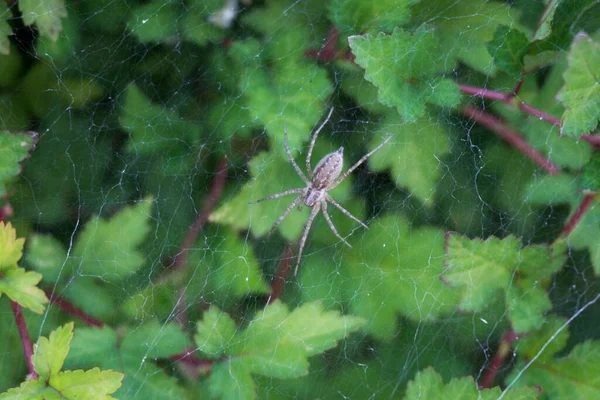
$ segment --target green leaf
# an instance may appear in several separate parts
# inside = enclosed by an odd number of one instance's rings
[[[16,267],[17,263],[21,258],[25,239],[21,238],[17,239],[15,230],[10,222],[6,224],[2,221],[0,221],[0,271],[7,270]]]
[[[224,353],[226,348],[230,346],[236,332],[237,328],[234,321],[228,315],[224,313],[216,306],[211,306],[208,310],[203,313],[203,319],[197,323],[197,332],[193,339],[201,352],[212,359],[220,357]]]
[[[545,290],[545,283],[563,264],[554,262],[549,246],[530,246],[522,248],[519,240],[512,236],[502,239],[491,237],[484,241],[477,239],[469,239],[452,233],[447,240],[447,255],[446,259],[447,269],[443,276],[446,281],[462,291],[460,307],[467,311],[480,311],[493,301],[496,293],[501,290],[506,292],[506,308],[514,330],[518,333],[539,328],[544,321],[543,315],[552,305]]]
[[[521,75],[523,71],[524,65],[523,59],[529,49],[529,41],[524,33],[505,25],[500,25],[496,30],[493,38],[487,45],[488,51],[493,58],[497,68],[507,73],[511,78],[518,79]]]
[[[150,321],[137,327],[127,327],[120,330],[118,334],[109,328],[82,328],[78,329],[72,343],[70,352],[65,364],[72,367],[100,366],[102,368],[110,368],[122,372],[125,376],[122,387],[115,393],[115,397],[124,399],[136,397],[152,399],[180,399],[185,397],[183,389],[177,385],[176,381],[153,363],[152,358],[157,357],[162,358],[181,353],[190,343],[186,336],[177,325],[171,324],[160,324],[156,321]]]
[[[67,12],[64,0],[24,0],[18,2],[20,11],[22,12],[23,23],[28,26],[35,23],[41,35],[48,37],[54,41],[57,40],[63,28],[61,18],[67,18]]]
[[[173,111],[152,103],[137,86],[132,84],[126,90],[123,108],[119,120],[122,127],[132,135],[126,147],[129,152],[136,154],[149,154],[156,153],[163,154],[181,146],[188,140],[194,140],[200,135],[200,126],[185,120]]]
[[[223,39],[226,33],[225,30],[210,22],[210,17],[216,13],[224,7],[227,1],[222,0],[188,0],[186,10],[183,17],[179,23],[184,38],[200,46],[204,46],[211,42],[215,43]]]
[[[325,109],[325,103],[332,92],[333,88],[325,70],[304,60],[291,60],[287,62],[275,62],[269,70],[262,62],[261,57],[263,50],[259,42],[252,40],[241,42],[236,42],[231,46],[230,54],[242,72],[239,87],[246,105],[250,110],[252,118],[264,125],[270,140],[271,147],[277,149],[284,157],[283,136],[283,128],[287,129],[290,147],[297,148],[309,141],[311,129],[319,122]],[[310,81],[310,85],[305,84]]]
[[[2,3],[0,6],[0,55],[10,55],[10,41],[8,37],[13,35],[12,29],[8,22],[12,18],[12,14],[6,3]]]
[[[227,358],[213,364],[212,372],[207,381],[214,396],[220,395],[227,399],[239,398],[240,393],[244,393],[246,398],[256,397],[251,374],[255,374],[278,378],[289,378],[305,375],[308,371],[308,356],[319,354],[335,346],[339,340],[361,327],[365,321],[359,318],[348,316],[342,316],[336,311],[324,311],[323,306],[317,302],[302,305],[290,313],[285,305],[278,300],[257,313],[245,330],[236,332],[232,321],[213,307],[204,315],[204,319],[198,324],[197,344],[201,350],[213,355],[226,354]]]
[[[440,163],[440,158],[451,150],[448,137],[443,125],[430,116],[422,117],[412,123],[402,122],[404,121],[395,113],[387,116],[378,128],[374,139],[370,142],[369,149],[373,149],[382,142],[380,138],[393,133],[394,137],[390,142],[369,158],[369,165],[376,171],[391,169],[391,175],[398,187],[406,188],[416,197],[429,207],[433,206],[433,198],[437,184],[445,167]]]
[[[5,184],[11,179],[16,176],[21,172],[21,167],[19,163],[23,161],[34,148],[36,140],[36,136],[32,134],[17,133],[13,134],[7,131],[0,131],[0,199],[6,195]]]
[[[126,207],[107,221],[102,218],[97,217],[87,222],[76,242],[69,262],[86,274],[99,275],[103,280],[114,281],[122,279],[138,270],[145,262],[144,254],[138,249],[144,241],[150,230],[149,220],[153,203],[152,199],[147,198],[135,205]]]
[[[551,31],[551,27],[556,9],[563,0],[548,0],[543,13],[539,21],[538,26],[532,40],[542,40],[546,38],[550,35]]]
[[[41,314],[44,310],[44,305],[49,302],[44,292],[36,286],[42,278],[42,275],[36,272],[26,271],[22,268],[13,268],[1,272],[0,281],[0,295],[3,293],[22,306],[30,309],[37,314]]]
[[[421,0],[400,0],[402,1],[389,0],[375,1],[375,2],[360,0],[334,0],[329,3],[328,12],[330,19],[344,36],[348,36],[354,34],[386,32],[391,33],[394,28],[406,24],[410,19],[410,7]]]
[[[555,176],[543,176],[536,179],[532,180],[526,189],[525,194],[525,200],[533,204],[540,205],[569,203],[577,200],[577,179],[571,175],[563,173]]]
[[[555,399],[566,398],[577,400],[591,399],[600,397],[600,370],[598,362],[600,355],[600,341],[586,341],[575,346],[566,357],[550,359],[546,357],[537,358],[526,370],[524,367],[527,360],[522,357],[506,380],[507,384],[514,382],[516,386],[535,385],[543,388],[543,392],[547,398]]]
[[[56,238],[51,235],[45,234],[34,234],[28,239],[25,260],[27,265],[41,273],[45,282],[56,282],[59,277],[67,259],[67,253],[64,247]]]
[[[535,357],[541,363],[550,363],[558,352],[564,349],[569,338],[569,330],[564,326],[566,319],[561,317],[550,315],[540,329],[529,333],[529,334],[519,339],[518,344],[518,353],[523,360],[530,360]]]
[[[397,332],[397,314],[418,322],[434,320],[441,316],[456,312],[459,293],[443,283],[439,278],[444,269],[443,261],[444,249],[444,231],[427,227],[421,228],[411,228],[407,221],[399,215],[390,215],[370,222],[368,231],[353,243],[353,248],[344,249],[339,265],[335,267],[330,261],[316,264],[313,260],[314,256],[306,257],[300,270],[300,287],[307,288],[323,284],[322,290],[306,290],[302,292],[304,302],[320,298],[325,292],[330,306],[348,303],[352,314],[364,318],[367,322],[364,329],[377,338],[383,340],[391,340]],[[433,291],[437,296],[429,296]]]
[[[579,137],[583,134],[591,132],[597,125],[600,118],[600,86],[598,82],[598,71],[600,71],[600,45],[584,33],[579,33],[571,45],[568,56],[569,67],[564,74],[565,85],[556,97],[565,105],[566,110],[562,118],[561,134]]]
[[[181,11],[177,2],[171,1],[164,2],[164,1],[155,0],[149,3],[138,5],[133,9],[131,14],[127,23],[128,29],[137,37],[140,42],[145,43],[164,41],[177,34],[177,22],[181,16]]]
[[[498,387],[487,389],[479,390],[472,377],[456,379],[451,380],[448,384],[444,384],[442,376],[436,372],[433,368],[430,367],[418,373],[408,385],[406,393],[405,400],[429,399],[449,399],[490,400],[499,398],[502,392]],[[534,388],[514,388],[507,391],[504,396],[505,399],[518,400],[534,400],[538,398],[538,391]]]
[[[350,36],[349,41],[353,53],[356,57],[356,63],[365,69],[365,79],[372,83],[379,89],[379,101],[388,106],[395,107],[403,118],[410,121],[415,120],[425,114],[425,103],[429,103],[444,106],[456,106],[460,100],[460,92],[457,85],[452,81],[439,76],[442,73],[451,71],[454,65],[443,50],[435,36],[434,32],[422,26],[413,35],[398,28],[390,35],[379,34],[375,37],[369,34],[361,36]]]
[[[515,21],[519,21],[519,15],[516,7],[510,7],[506,2],[483,0],[439,0],[434,2],[426,1],[421,2],[412,7],[413,23],[417,26],[424,23],[434,26],[442,51],[439,55],[444,57],[452,67],[456,57],[468,66],[480,72],[487,74],[493,73],[493,63],[490,55],[487,50],[486,45],[492,38],[498,26],[502,24],[515,27]]]
[[[41,337],[36,344],[34,350],[34,355],[32,358],[35,370],[42,379],[47,380],[59,373],[61,369],[69,351],[69,346],[73,336],[74,323],[71,322],[51,332],[49,338]]]
[[[579,186],[582,190],[590,192],[600,192],[600,155],[597,151],[592,157],[588,164],[584,166],[580,176],[579,177]]]
[[[69,323],[52,332],[48,338],[40,337],[34,348],[33,361],[35,370],[40,376],[36,379],[30,379],[26,381],[18,388],[14,388],[0,395],[1,400],[14,399],[45,400],[50,399],[70,399],[75,400],[79,399],[102,400],[111,399],[110,395],[120,387],[123,374],[112,371],[101,371],[98,367],[87,371],[78,370],[74,371],[60,371],[69,351],[69,346],[73,336],[74,323]]]

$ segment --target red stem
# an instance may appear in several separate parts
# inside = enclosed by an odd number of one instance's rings
[[[591,206],[594,202],[597,195],[596,193],[591,193],[586,195],[574,213],[569,220],[565,225],[561,233],[565,237],[569,235],[575,228],[585,213]]]
[[[19,303],[15,302],[11,300],[10,301],[13,312],[20,337],[26,361],[28,368],[30,378],[35,379],[39,377],[35,371],[32,359],[33,354],[33,350],[27,327],[22,313],[22,309]]]
[[[510,353],[512,344],[517,338],[515,332],[511,329],[505,333],[501,341],[498,349],[491,362],[489,367],[484,375],[478,388],[482,389],[491,388],[494,382],[497,373],[502,366],[506,357]]]
[[[286,281],[291,271],[290,265],[291,263],[291,259],[293,255],[292,250],[292,246],[289,244],[285,246],[284,250],[280,259],[280,264],[273,278],[271,285],[271,292],[267,301],[267,305],[275,301],[281,297],[284,291]]]
[[[508,142],[512,146],[531,159],[532,161],[552,175],[556,175],[560,172],[559,168],[531,146],[515,131],[506,126],[501,120],[494,116],[483,111],[467,105],[463,110],[464,115],[487,127]]]
[[[46,294],[49,299],[50,303],[57,305],[60,309],[69,314],[76,317],[88,325],[97,327],[101,328],[104,326],[103,322],[87,314],[82,310],[77,307],[68,301],[63,299],[56,295],[52,292],[47,290]]]
[[[189,249],[191,248],[197,237],[200,230],[207,221],[215,206],[221,197],[226,177],[228,164],[226,159],[224,158],[217,163],[216,171],[217,170],[215,178],[213,180],[211,188],[207,198],[204,203],[201,211],[194,222],[190,227],[186,236],[181,244],[179,252],[175,257],[171,265],[171,269],[175,270],[185,265]]]

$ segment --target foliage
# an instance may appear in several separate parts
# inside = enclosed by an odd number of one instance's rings
[[[600,259],[600,26],[598,1],[403,0],[253,1],[221,0],[126,0],[64,1],[19,0],[0,3],[0,327],[0,398],[278,399],[283,398],[598,398],[598,323]],[[335,237],[328,221],[318,215],[310,231],[297,276],[293,276],[300,236],[312,208],[300,202],[269,237],[271,226],[299,194],[253,203],[268,195],[307,186],[291,163],[283,142],[286,133],[293,158],[308,177],[324,156],[343,147],[344,170],[390,137],[389,141],[328,194],[368,227],[329,207],[332,223],[351,248]],[[312,132],[324,123],[309,160]]]
[[[56,398],[67,399],[106,399],[113,398],[108,396],[114,392],[120,387],[123,374],[109,370],[102,371],[98,367],[87,370],[62,371],[63,365],[69,351],[73,335],[74,324],[71,322],[53,331],[48,338],[40,337],[36,345],[32,360],[35,367],[35,371],[39,376],[35,379],[30,379],[23,382],[19,388],[14,388],[0,395],[1,400],[25,398],[32,400],[52,399]]]

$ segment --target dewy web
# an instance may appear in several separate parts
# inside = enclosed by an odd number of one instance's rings
[[[326,118],[313,134],[306,158],[307,178],[295,161],[289,147],[287,137],[287,131],[284,125],[284,146],[289,159],[297,173],[307,186],[303,188],[297,188],[274,194],[250,203],[251,204],[278,198],[292,194],[299,194],[275,222],[268,235],[270,235],[296,205],[303,206],[299,203],[303,200],[305,205],[313,208],[303,230],[300,242],[294,274],[297,273],[306,239],[316,215],[321,210],[330,228],[336,237],[351,248],[351,246],[337,231],[327,211],[327,201],[337,208],[345,215],[368,229],[364,223],[354,216],[331,197],[328,192],[338,186],[346,177],[390,140],[391,136],[387,137],[380,145],[365,155],[355,164],[340,176],[343,165],[343,147],[323,157],[312,171],[311,166],[311,157],[314,145],[320,131],[329,120],[333,111],[332,107]]]

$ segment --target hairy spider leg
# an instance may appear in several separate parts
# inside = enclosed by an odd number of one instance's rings
[[[308,186],[309,182],[309,181],[296,163],[290,150],[288,143],[288,138],[286,126],[284,124],[284,146],[288,156],[293,166],[297,173],[301,178]]]
[[[331,116],[334,109],[335,108],[331,107],[326,118],[313,134],[311,140],[306,158],[306,168],[309,176],[312,180],[312,169],[310,163],[313,149],[317,138],[319,133],[325,125],[329,120]]]
[[[321,202],[322,210],[324,216],[330,228],[334,234],[339,239],[345,244],[351,248],[352,247],[337,231],[327,211],[327,200],[323,199],[319,202]]]
[[[325,199],[335,206],[337,208],[345,215],[350,218],[362,225],[365,229],[369,229],[367,225],[366,225],[361,221],[344,208],[332,198],[329,194],[325,194]]]
[[[283,213],[274,223],[272,227],[268,233],[268,235],[270,235],[274,232],[277,227],[289,213],[300,201],[303,197],[302,196],[298,196],[286,209]]]
[[[299,267],[302,254],[306,239],[313,221],[320,209],[321,203],[317,202],[313,207],[310,215],[305,226],[299,246],[299,251],[298,253],[296,266],[294,270],[294,275],[296,275]]]
[[[292,189],[282,192],[267,196],[258,200],[253,202],[249,202],[248,204],[254,204],[268,200],[279,198],[285,196],[292,194],[302,193],[306,190],[303,188],[295,188],[297,189]]]
[[[376,148],[365,155],[356,163],[350,168],[341,176],[338,179],[332,186],[327,189],[331,190],[338,186],[346,177],[365,161],[373,154],[385,145],[391,138],[391,136],[387,138],[379,145]]]

